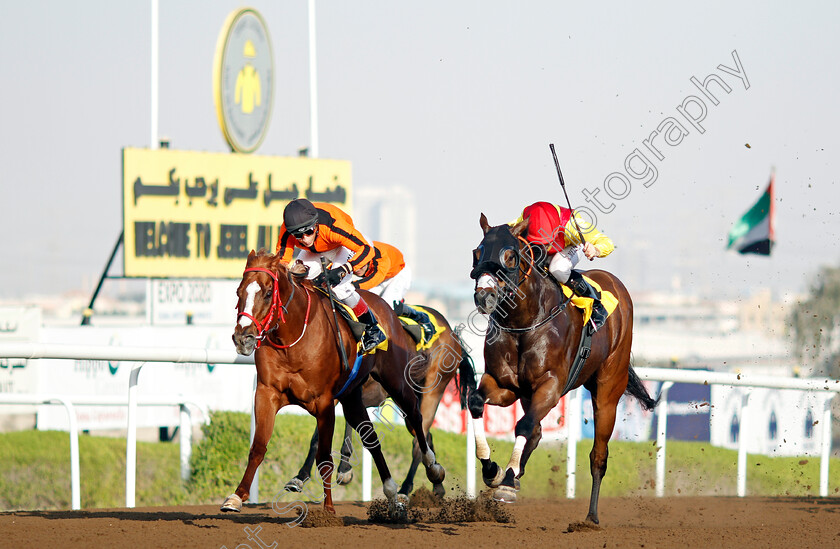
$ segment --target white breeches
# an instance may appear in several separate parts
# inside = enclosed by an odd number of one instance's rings
[[[577,246],[570,245],[554,255],[551,260],[549,266],[549,272],[561,283],[566,283],[570,276],[572,270],[584,256],[582,250]]]
[[[403,299],[411,284],[412,278],[411,270],[406,265],[397,275],[384,281],[368,291],[379,295],[388,305],[393,305],[394,302],[399,302]]]
[[[310,268],[307,277],[310,280],[316,277],[322,272],[320,258],[324,257],[328,262],[332,262],[333,268],[347,263],[354,254],[352,251],[342,246],[319,254],[303,249],[297,258]],[[336,299],[352,308],[356,306],[361,298],[352,284],[352,274],[347,274],[342,279],[340,283],[332,288],[333,293]]]

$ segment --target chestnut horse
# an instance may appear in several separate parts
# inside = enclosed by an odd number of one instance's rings
[[[418,354],[423,359],[414,361],[410,370],[413,385],[420,398],[420,407],[423,418],[423,430],[433,451],[434,446],[430,429],[440,402],[447,387],[451,380],[455,379],[459,389],[461,408],[466,409],[466,400],[470,392],[476,388],[475,372],[473,362],[457,335],[443,316],[437,311],[428,307],[423,308],[434,316],[435,324],[446,329],[434,341],[428,349]],[[353,478],[351,459],[353,449],[351,439],[352,432],[349,423],[345,423],[345,429],[341,451],[341,459],[336,476],[336,484],[347,485]],[[314,462],[318,441],[317,426],[310,442],[310,449],[298,474],[285,485],[286,490],[296,492],[301,491],[305,482],[310,478],[310,472]],[[382,406],[388,395],[380,384],[371,377],[362,386],[362,398],[366,408]],[[413,480],[421,459],[419,445],[415,439],[412,450],[412,461],[405,479],[399,490],[400,494],[409,495],[413,489]],[[452,362],[451,349],[461,349],[461,357],[457,370]],[[441,497],[446,493],[442,484],[435,484],[432,491]]]
[[[402,327],[393,309],[376,295],[366,292],[363,296],[388,338],[388,348],[358,358],[352,369],[343,367],[336,329],[340,331],[345,353],[352,361],[356,354],[356,342],[348,324],[340,317],[335,323],[329,298],[315,289],[310,281],[299,279],[280,260],[280,256],[261,250],[249,254],[242,280],[237,290],[238,321],[232,337],[238,354],[249,355],[256,350],[255,359],[257,375],[254,409],[256,426],[245,472],[237,489],[222,505],[222,511],[239,511],[243,501],[247,500],[254,475],[264,457],[273,429],[277,412],[286,405],[297,404],[316,417],[319,434],[317,467],[324,484],[324,510],[335,513],[331,492],[333,465],[331,450],[335,418],[335,400],[342,404],[346,421],[359,433],[365,448],[369,450],[379,473],[390,509],[406,500],[397,498],[397,486],[390,473],[362,399],[362,384],[369,374],[380,383],[406,415],[406,423],[417,433],[423,432],[419,400],[404,371],[417,356],[413,340]],[[444,469],[436,460],[424,437],[417,437],[427,476],[433,484],[441,483],[446,475]]]
[[[587,521],[598,524],[598,502],[601,483],[607,469],[608,445],[615,424],[617,403],[625,392],[637,398],[645,409],[651,410],[656,404],[630,366],[633,322],[633,305],[628,291],[618,278],[603,270],[589,270],[585,274],[618,299],[618,304],[605,323],[592,337],[590,353],[576,379],[569,380],[571,367],[577,355],[584,325],[582,310],[570,305],[553,276],[543,270],[546,249],[528,243],[522,236],[527,228],[528,218],[514,225],[490,226],[482,213],[479,221],[485,237],[474,253],[474,266],[470,276],[476,280],[475,301],[480,311],[489,315],[489,329],[484,348],[485,370],[477,390],[470,396],[469,406],[476,433],[476,453],[482,465],[482,475],[486,484],[495,488],[494,499],[510,502],[516,500],[516,490],[528,459],[541,439],[541,421],[566,392],[582,385],[591,393],[594,416],[594,442],[590,457],[592,484]],[[491,459],[483,428],[484,405],[510,406],[519,399],[525,414],[515,425],[515,446],[507,467],[503,470]]]

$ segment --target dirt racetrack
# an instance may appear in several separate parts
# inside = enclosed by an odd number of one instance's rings
[[[246,506],[240,514],[221,514],[216,506],[202,506],[72,511],[24,511],[0,513],[0,547],[101,548],[244,548],[274,547],[278,549],[302,547],[425,548],[435,547],[592,548],[635,548],[712,547],[763,548],[772,547],[819,548],[840,547],[840,498],[773,498],[699,497],[655,498],[602,498],[600,513],[601,525],[598,529],[570,529],[570,525],[585,518],[588,499],[562,500],[525,500],[505,507],[515,522],[418,522],[402,525],[368,523],[368,504],[346,502],[335,505],[343,525],[328,527],[288,527],[291,517],[281,518],[267,505]]]

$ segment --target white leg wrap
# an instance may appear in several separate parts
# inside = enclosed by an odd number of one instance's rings
[[[484,427],[484,422],[483,418],[472,418],[474,429],[476,448],[476,455],[478,459],[489,459],[491,453],[490,448],[487,442]]]
[[[520,461],[527,439],[523,436],[518,436],[516,439],[513,452],[510,460],[507,467],[513,470],[515,476],[519,474],[520,468]]]

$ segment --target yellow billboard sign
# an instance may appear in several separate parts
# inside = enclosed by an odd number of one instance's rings
[[[330,202],[352,214],[352,185],[351,166],[349,161],[295,157],[273,157],[235,154],[125,148],[123,154],[124,275],[130,277],[240,278],[249,250],[263,248],[274,250],[285,205],[297,198],[307,198],[314,202]]]

